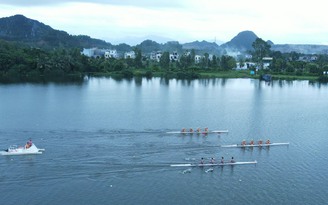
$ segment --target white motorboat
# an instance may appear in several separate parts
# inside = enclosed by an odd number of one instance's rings
[[[0,155],[27,155],[38,154],[42,154],[43,151],[45,151],[45,149],[40,149],[36,147],[34,143],[29,147],[27,146],[22,146],[18,147],[17,145],[13,145],[11,146],[7,149],[3,151],[0,151]]]

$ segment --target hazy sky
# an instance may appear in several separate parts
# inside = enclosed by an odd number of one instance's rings
[[[182,43],[198,40],[206,40],[212,42],[216,39],[217,43],[229,41],[240,32],[246,30],[251,30],[264,40],[271,40],[277,44],[293,43],[300,44],[323,44],[328,45],[328,21],[326,4],[324,0],[301,1],[297,0],[278,0],[272,1],[258,0],[159,0],[57,0],[0,0],[0,17],[7,17],[17,14],[21,14],[29,18],[37,20],[56,29],[65,31],[73,35],[84,34],[116,44],[123,42],[133,45],[149,38],[160,42],[160,37],[165,37],[164,41],[171,40],[176,40]]]

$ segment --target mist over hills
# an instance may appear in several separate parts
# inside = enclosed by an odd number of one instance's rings
[[[115,49],[121,52],[131,51],[133,47],[125,43],[114,45],[103,40],[97,39],[84,35],[71,35],[64,31],[56,30],[47,25],[36,20],[30,19],[22,15],[13,15],[15,16],[0,18],[0,39],[11,41],[21,42],[27,45],[46,49],[61,48],[70,48],[74,47],[82,49],[94,47],[110,49]],[[169,41],[165,43],[157,43],[156,41],[146,40],[135,46],[138,48],[144,53],[149,53],[155,51],[177,51],[181,53],[185,50],[195,49],[196,53],[202,54],[206,52],[212,54],[219,55],[231,52],[244,53],[253,49],[252,44],[258,37],[253,31],[243,31],[234,36],[230,41],[225,43],[220,46],[214,42],[201,41],[197,41],[181,44],[176,41]],[[271,45],[271,49],[275,51],[286,52],[294,52],[306,54],[328,54],[328,46],[324,45],[276,44],[269,40],[267,42]]]

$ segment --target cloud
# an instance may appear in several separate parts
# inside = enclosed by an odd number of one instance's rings
[[[154,1],[150,0],[91,0],[93,1],[87,0],[55,0],[57,1],[49,0],[2,0],[0,4],[26,7],[41,6],[57,5],[71,3],[90,3],[106,5],[127,6],[141,7],[148,8],[162,8],[177,7],[181,7],[185,4],[186,0],[179,1],[173,0],[158,0]]]
[[[317,43],[326,42],[326,37],[328,33],[328,19],[326,15],[324,0],[312,0],[311,3],[293,0],[288,1],[282,0],[271,1],[259,0],[233,0],[229,1],[223,0],[204,0],[200,1],[194,0],[137,0],[61,0],[53,1],[45,0],[1,0],[0,12],[3,17],[21,14],[49,25],[55,29],[63,30],[74,35],[83,34],[108,41],[130,37],[140,38],[151,35],[161,36],[182,42],[198,40],[215,40],[228,41],[243,30],[251,30],[264,40],[271,40],[275,43]]]

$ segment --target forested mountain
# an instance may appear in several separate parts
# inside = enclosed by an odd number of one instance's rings
[[[190,43],[186,43],[182,45],[182,48],[186,50],[190,50],[193,49],[197,52],[205,52],[218,55],[219,54],[223,51],[222,50],[220,46],[213,42],[213,43],[208,42],[203,40],[204,41],[195,41]]]
[[[161,50],[161,44],[158,43],[154,41],[150,40],[146,40],[142,42],[139,44],[135,46],[142,51],[144,53],[150,53],[154,51],[158,51]]]
[[[56,30],[47,25],[35,20],[29,19],[22,15],[16,15],[10,17],[0,18],[0,38],[5,40],[23,42],[31,46],[36,47],[49,49],[50,48],[58,47],[69,48],[76,47],[80,48],[85,47],[109,47],[112,45],[102,40],[90,38],[89,36],[81,35],[78,36],[70,35],[67,32],[63,31]]]
[[[167,43],[161,44],[151,40],[146,40],[140,43],[141,44],[136,45],[136,48],[140,49],[144,54],[148,54],[152,52],[160,51],[165,52],[163,51],[172,52],[177,52],[181,53],[183,52],[183,48],[181,44],[178,43],[180,42],[174,41],[168,41]]]
[[[90,48],[94,47],[110,49],[115,49],[119,52],[125,52],[133,50],[133,47],[124,43],[117,45],[113,45],[110,43],[99,39],[95,39],[85,35],[71,35],[64,31],[56,30],[36,20],[30,19],[22,15],[15,15],[15,16],[0,18],[0,39],[9,41],[22,42],[27,45],[33,47],[46,49],[59,48]],[[181,44],[176,41],[171,41],[161,44],[151,40],[146,40],[136,46],[144,54],[156,51],[166,51],[170,52],[177,51],[181,53],[187,50],[194,50],[198,54],[202,54],[206,53],[218,55],[224,54],[229,54],[230,51],[240,53],[246,52],[253,49],[252,44],[258,36],[253,31],[242,31],[228,42],[219,46],[215,43],[204,41],[197,41]],[[271,46],[272,50],[279,51],[283,53],[290,52],[294,52],[308,54],[328,54],[328,46],[324,45],[302,45],[280,44],[274,44],[270,41],[266,41]]]
[[[234,50],[243,51],[252,50],[252,44],[258,37],[254,32],[250,31],[244,31],[239,33],[238,34],[238,35],[233,38],[228,42],[224,44],[221,45],[221,48],[223,48],[227,50]]]

